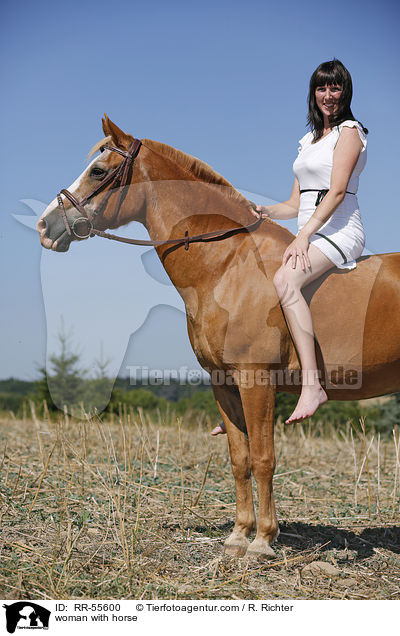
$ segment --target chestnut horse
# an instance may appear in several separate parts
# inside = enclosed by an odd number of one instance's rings
[[[274,448],[274,407],[276,391],[300,393],[299,363],[272,280],[286,247],[294,238],[289,231],[269,219],[259,223],[256,229],[234,232],[220,240],[162,245],[163,240],[247,226],[255,221],[249,202],[222,177],[201,161],[162,143],[149,140],[138,141],[122,131],[106,117],[103,121],[104,140],[94,147],[101,151],[72,186],[50,204],[41,217],[37,225],[43,247],[57,251],[67,251],[72,240],[83,239],[94,232],[121,226],[132,220],[143,222],[156,246],[158,256],[185,303],[190,342],[201,366],[211,374],[212,388],[226,428],[236,491],[236,519],[234,529],[225,542],[225,552],[239,556],[245,554],[269,558],[275,556],[271,546],[279,531],[274,504],[272,482],[275,465]],[[357,269],[345,272],[334,267],[303,290],[312,310],[319,368],[329,399],[343,400],[367,398],[400,391],[400,252],[358,258]],[[256,522],[251,483],[251,473],[256,480],[259,498],[259,514]],[[255,528],[256,537],[250,544],[249,537]]]

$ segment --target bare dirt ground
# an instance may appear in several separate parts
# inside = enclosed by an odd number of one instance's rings
[[[399,431],[390,437],[363,433],[358,421],[337,432],[333,427],[324,432],[318,423],[288,427],[278,424],[276,435],[277,466],[274,487],[281,533],[275,546],[277,558],[274,562],[232,558],[223,554],[223,542],[233,526],[235,502],[226,437],[210,438],[211,423],[188,413],[181,422],[171,413],[168,417],[126,414],[113,421],[61,418],[56,422],[33,420],[24,422],[11,418],[0,420],[0,598],[145,599],[400,599],[400,492]]]

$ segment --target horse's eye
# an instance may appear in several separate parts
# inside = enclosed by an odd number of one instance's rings
[[[93,167],[90,173],[90,176],[96,179],[100,179],[104,178],[107,173],[107,171],[97,166],[98,167]]]

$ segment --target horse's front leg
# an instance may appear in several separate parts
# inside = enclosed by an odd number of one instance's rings
[[[225,542],[224,547],[225,553],[236,556],[243,556],[246,552],[249,545],[248,537],[255,528],[256,523],[252,491],[249,445],[246,431],[244,415],[239,392],[236,386],[219,386],[213,385],[213,391],[227,431],[233,476],[235,480],[236,498],[236,517],[234,529]]]
[[[259,499],[259,512],[257,522],[257,533],[255,539],[250,545],[247,552],[247,556],[260,556],[266,558],[275,558],[275,553],[271,547],[271,544],[277,536],[279,532],[274,503],[272,482],[275,466],[274,441],[274,424],[275,390],[272,386],[254,386],[250,388],[240,386],[240,392],[250,444],[250,454],[251,470],[257,484]]]

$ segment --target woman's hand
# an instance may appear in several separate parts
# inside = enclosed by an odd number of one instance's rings
[[[284,252],[282,262],[284,266],[292,257],[292,268],[296,268],[297,258],[298,258],[303,271],[306,271],[306,264],[311,270],[311,264],[308,256],[309,242],[308,237],[299,233],[295,239],[287,248]]]
[[[252,213],[257,219],[259,218],[259,214],[256,212],[261,213],[263,219],[264,218],[270,218],[269,214],[268,213],[268,208],[264,206],[260,205],[256,205],[255,209],[251,208]]]

